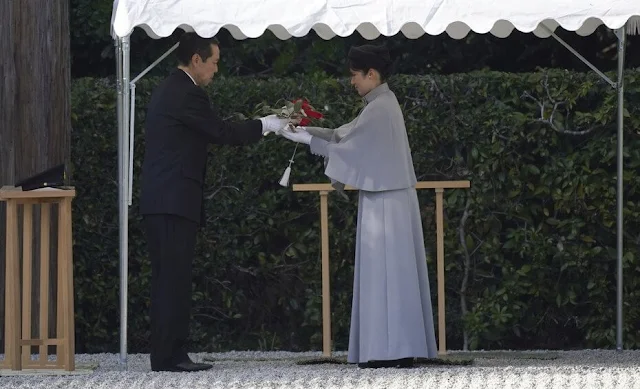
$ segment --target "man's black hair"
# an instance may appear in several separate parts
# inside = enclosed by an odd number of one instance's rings
[[[190,64],[193,55],[198,54],[204,62],[213,55],[211,45],[219,46],[219,42],[215,37],[205,38],[199,36],[193,32],[185,32],[180,38],[180,43],[176,51],[177,58],[180,65],[187,66]]]

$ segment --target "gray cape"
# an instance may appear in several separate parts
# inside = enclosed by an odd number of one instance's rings
[[[327,129],[308,126],[307,131],[313,135],[310,146],[312,153],[324,156],[326,160],[325,174],[334,182],[336,189],[345,184],[361,190],[376,192],[409,188],[417,183],[401,108],[394,94],[385,82],[364,96],[366,105],[356,119],[336,129]]]

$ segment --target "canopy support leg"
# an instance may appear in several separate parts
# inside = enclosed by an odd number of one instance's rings
[[[130,91],[128,87],[129,83],[130,63],[130,51],[129,36],[120,39],[117,57],[119,74],[118,79],[119,83],[118,104],[119,115],[118,134],[118,168],[119,210],[119,231],[120,297],[120,364],[123,369],[127,369],[127,330],[128,308],[127,304],[128,298],[128,209],[127,201],[128,197],[128,144],[129,140],[127,132],[130,112]]]
[[[624,159],[624,136],[623,132],[624,112],[624,63],[626,40],[626,25],[615,31],[618,41],[618,63],[617,82],[614,82],[559,37],[542,22],[541,27],[546,30],[549,34],[594,71],[617,91],[618,104],[617,109],[617,224],[616,228],[617,240],[617,260],[616,313],[616,348],[619,352],[623,350],[623,235],[624,231],[623,226],[623,193],[624,171],[623,167]]]
[[[616,298],[617,302],[616,323],[616,347],[617,351],[623,351],[623,247],[623,205],[624,171],[623,167],[624,159],[624,134],[623,130],[624,118],[624,66],[626,39],[626,28],[624,26],[615,31],[618,39],[618,67],[617,94],[618,100],[617,123],[617,291]]]

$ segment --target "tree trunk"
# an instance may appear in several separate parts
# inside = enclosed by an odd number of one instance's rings
[[[69,0],[1,0],[0,5],[0,73],[3,79],[0,89],[0,168],[0,186],[14,185],[16,181],[28,177],[59,164],[69,162],[71,122],[70,107],[70,55]],[[39,272],[39,227],[34,232],[33,252],[35,259],[33,266],[34,282],[36,286]],[[3,248],[0,252],[0,297],[4,295],[5,253]],[[6,223],[4,205],[0,209],[0,247],[4,248]],[[0,343],[4,347],[4,297],[0,303]],[[32,311],[38,312],[38,287],[31,291],[35,299]],[[51,259],[51,274],[55,275],[56,261],[55,254]],[[54,312],[55,306],[53,299],[54,294],[50,294],[50,312]],[[34,226],[39,226],[38,211],[33,218]],[[50,320],[50,331],[55,328],[55,320]],[[53,234],[51,241],[52,246],[57,242]],[[51,213],[51,218],[54,222],[56,214]],[[38,325],[33,327],[37,336]],[[37,312],[32,319],[37,320]],[[56,252],[53,246],[52,253]]]

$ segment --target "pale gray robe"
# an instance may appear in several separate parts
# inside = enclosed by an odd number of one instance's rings
[[[410,357],[437,357],[437,351],[422,225],[415,186],[416,179],[402,112],[395,95],[384,83],[365,96],[366,106],[355,120],[337,129],[306,128],[313,136],[310,144],[311,152],[326,157],[325,173],[336,186],[349,185],[359,189],[355,266],[348,361],[354,363],[382,360],[392,360]]]

